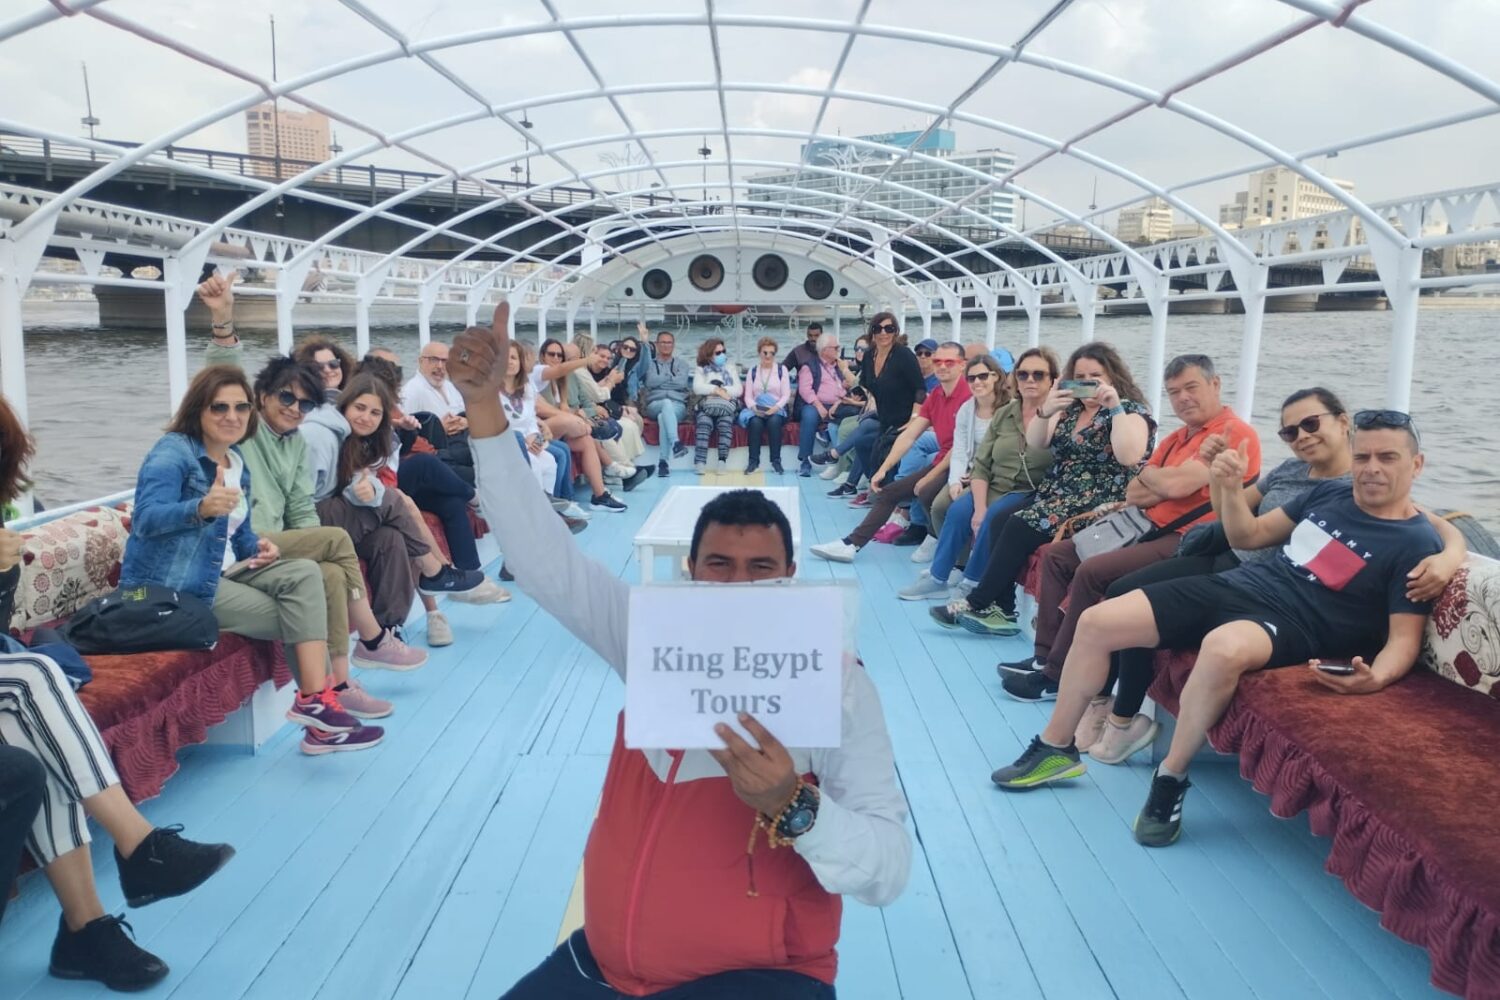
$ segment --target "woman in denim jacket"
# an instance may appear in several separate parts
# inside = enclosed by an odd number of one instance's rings
[[[281,560],[275,544],[254,534],[249,518],[251,481],[237,446],[258,425],[249,383],[238,367],[219,365],[204,368],[193,380],[163,438],[149,452],[138,475],[132,521],[121,570],[121,586],[153,584],[185,591],[211,604],[221,629],[251,638],[282,641],[293,649],[299,690],[287,718],[308,728],[317,753],[368,748],[384,736],[380,727],[363,727],[358,719],[345,712],[329,682],[327,671],[327,619],[321,572],[310,559]]]

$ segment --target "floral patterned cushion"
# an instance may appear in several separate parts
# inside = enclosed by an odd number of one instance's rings
[[[1500,700],[1500,562],[1471,554],[1466,564],[1450,583],[1435,605],[1426,627],[1421,664],[1448,680]]]
[[[69,617],[84,603],[116,587],[129,526],[128,508],[96,507],[83,510],[22,532],[24,540],[21,577],[17,587],[14,612],[8,627],[16,631],[24,631]]]

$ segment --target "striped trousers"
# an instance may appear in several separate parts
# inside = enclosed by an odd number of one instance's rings
[[[98,730],[72,690],[66,676],[52,659],[33,653],[0,653],[0,744],[25,749],[39,760],[46,773],[45,794],[26,843],[39,864],[44,866],[68,852],[90,842],[87,818],[81,802],[120,782]]]

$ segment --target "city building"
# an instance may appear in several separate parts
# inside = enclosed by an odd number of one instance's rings
[[[997,149],[958,152],[953,131],[936,128],[925,136],[917,131],[860,136],[856,140],[912,149],[945,162],[911,159],[892,165],[895,156],[849,142],[823,140],[802,146],[802,168],[752,176],[749,182],[778,188],[752,187],[747,198],[751,203],[773,201],[848,214],[895,226],[910,224],[903,214],[920,218],[933,214],[938,208],[925,194],[955,201],[966,199],[965,207],[1008,226],[1014,223],[1014,200],[1011,194],[988,184],[988,178],[1003,176],[1015,167],[1014,155]],[[961,212],[951,212],[941,220],[944,226],[959,227],[982,226],[981,220]],[[867,199],[852,209],[842,198],[852,197]],[[887,183],[869,191],[872,181],[883,176]],[[843,171],[839,174],[825,172],[819,168]],[[912,189],[903,192],[893,184]]]
[[[275,176],[274,159],[279,155],[283,163],[301,164],[323,162],[330,158],[330,123],[327,117],[318,112],[281,109],[278,113],[271,102],[265,102],[246,110],[247,152],[252,156],[268,158],[251,164],[251,172],[269,178]],[[303,166],[283,167],[283,176],[293,176],[302,171]]]
[[[1287,167],[1279,166],[1249,174],[1246,190],[1235,193],[1233,202],[1220,204],[1218,221],[1226,228],[1248,228],[1296,220],[1341,211],[1346,207],[1336,196]],[[1308,249],[1322,249],[1328,245],[1328,233],[1319,226]],[[1355,185],[1351,181],[1329,178],[1340,189],[1352,193]],[[1362,241],[1362,228],[1356,219],[1351,237],[1354,242]],[[1286,250],[1297,250],[1297,238],[1293,236],[1288,238]]]
[[[1116,236],[1122,241],[1128,243],[1149,243],[1170,240],[1173,235],[1173,217],[1170,205],[1161,197],[1153,197],[1141,203],[1121,210],[1118,219]]]
[[[1235,193],[1233,202],[1223,203],[1219,206],[1219,223],[1223,228],[1232,229],[1245,227],[1248,219],[1251,214],[1249,210],[1249,190]]]

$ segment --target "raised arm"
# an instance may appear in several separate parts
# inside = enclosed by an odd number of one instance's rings
[[[1210,495],[1212,504],[1224,527],[1226,538],[1232,547],[1244,550],[1262,549],[1282,543],[1289,538],[1294,527],[1292,520],[1280,507],[1257,517],[1250,505],[1248,496],[1243,484],[1248,464],[1247,443],[1242,441],[1237,449],[1223,451],[1214,461],[1210,469]]]
[[[205,363],[210,365],[225,364],[243,368],[243,345],[237,336],[234,323],[234,299],[233,286],[238,280],[238,273],[232,270],[221,274],[214,274],[197,286],[197,295],[209,312],[211,320],[210,342],[205,352]]]
[[[624,676],[626,654],[629,587],[602,565],[584,555],[542,494],[510,429],[499,399],[508,353],[508,301],[497,306],[491,329],[471,326],[456,338],[450,351],[449,374],[465,400],[471,448],[475,459],[476,485],[485,519],[494,531],[509,568],[524,591]]]

